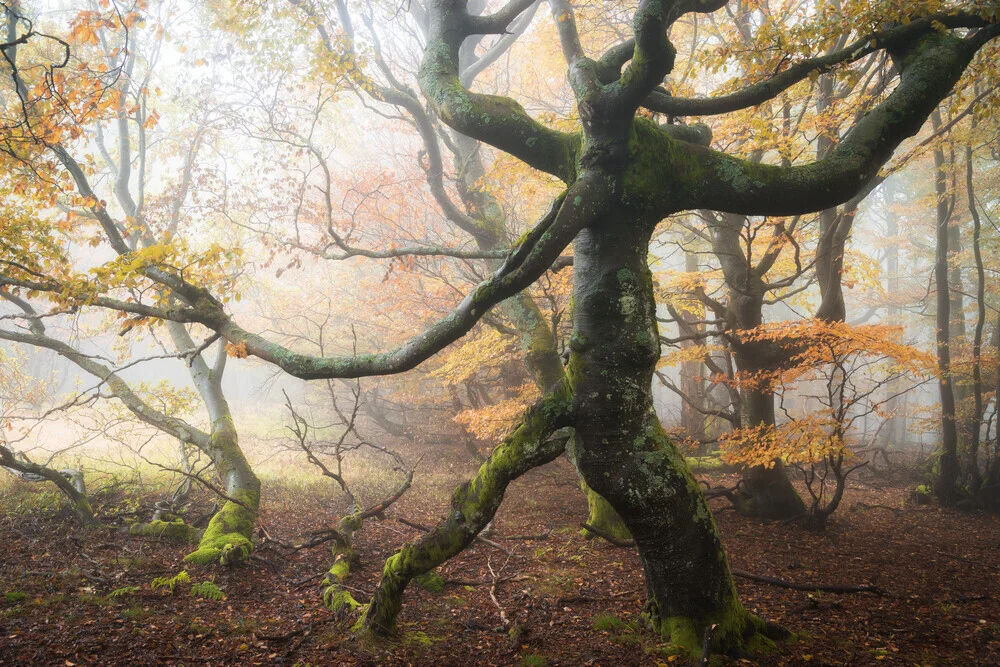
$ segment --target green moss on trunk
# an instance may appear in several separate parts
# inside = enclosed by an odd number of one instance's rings
[[[186,562],[201,565],[218,563],[222,565],[233,565],[249,558],[253,550],[253,545],[251,539],[259,501],[259,491],[236,491],[232,496],[243,504],[229,501],[213,517],[201,538],[198,549],[184,557]]]
[[[323,603],[325,607],[338,616],[345,616],[357,609],[363,607],[343,585],[350,575],[351,561],[355,559],[355,555],[350,546],[338,546],[333,549],[335,560],[323,581]]]
[[[648,602],[643,615],[645,620],[662,639],[679,647],[695,663],[701,658],[706,633],[712,633],[711,650],[713,654],[719,654],[734,658],[742,658],[746,656],[758,656],[775,651],[776,641],[788,638],[791,634],[779,626],[766,622],[746,610],[734,595],[728,604],[714,614],[699,618],[684,616],[661,617],[658,603],[654,597]]]
[[[581,486],[587,497],[589,513],[586,523],[615,539],[624,540],[631,539],[631,535],[621,518],[608,501],[581,481]],[[580,534],[587,539],[595,538],[595,534],[584,528]]]
[[[131,535],[157,537],[170,540],[193,544],[197,543],[202,533],[201,531],[179,519],[171,522],[161,520],[145,523],[133,524],[129,530]]]
[[[410,581],[442,564],[468,546],[493,517],[501,502],[507,485],[526,471],[555,459],[565,451],[565,440],[548,437],[555,431],[567,425],[573,393],[564,381],[525,414],[521,424],[498,446],[472,479],[453,493],[451,513],[437,527],[417,541],[406,545],[385,562],[381,581],[359,623],[361,632],[384,636],[394,632],[404,592]]]
[[[646,617],[661,634],[693,657],[700,654],[705,629],[718,624],[715,646],[735,655],[761,643],[760,629],[767,626],[741,607],[712,514],[698,485],[679,450],[662,429],[653,408],[651,381],[660,352],[652,281],[647,260],[647,248],[654,221],[644,217],[641,206],[630,211],[623,206],[601,224],[583,230],[575,241],[575,287],[574,339],[568,372],[575,391],[574,423],[579,442],[576,449],[578,467],[589,486],[613,506],[631,534],[642,561],[649,598]]]

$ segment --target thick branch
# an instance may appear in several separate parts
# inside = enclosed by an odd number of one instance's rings
[[[917,133],[937,104],[947,96],[984,40],[981,36],[964,40],[948,35],[936,33],[925,37],[908,53],[899,85],[889,97],[862,118],[827,158],[803,166],[781,167],[758,164],[694,146],[686,149],[668,173],[683,172],[698,176],[690,179],[680,197],[688,199],[679,208],[708,208],[747,215],[789,216],[833,207],[850,199],[873,178],[903,140]]]
[[[420,86],[433,110],[450,127],[458,132],[509,153],[533,167],[571,183],[576,174],[576,156],[580,149],[580,135],[554,131],[531,118],[520,104],[507,97],[472,93],[460,82],[458,51],[463,40],[473,33],[463,7],[455,0],[433,0],[430,4],[430,22],[428,39],[419,73]]]
[[[205,318],[202,323],[218,332],[233,344],[245,344],[249,353],[278,366],[290,374],[303,379],[354,377],[400,373],[413,368],[468,332],[490,308],[526,288],[552,265],[579,230],[593,222],[602,213],[610,198],[611,183],[595,172],[587,172],[574,184],[526,238],[525,242],[515,247],[511,254],[494,276],[478,285],[450,314],[394,350],[386,353],[351,357],[319,357],[298,353],[245,330],[221,312]]]
[[[653,111],[676,116],[701,116],[722,114],[762,104],[806,78],[831,71],[838,65],[859,60],[879,50],[909,43],[934,30],[931,24],[938,23],[950,28],[979,27],[987,24],[982,18],[965,14],[937,14],[859,38],[842,49],[804,60],[763,81],[750,85],[730,94],[711,98],[685,98],[673,97],[663,92],[655,91],[644,101],[643,106]],[[620,50],[611,50],[606,56],[609,69],[620,59]]]

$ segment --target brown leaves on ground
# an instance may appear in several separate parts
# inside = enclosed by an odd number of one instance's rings
[[[0,500],[0,594],[0,663],[44,665],[240,664],[245,665],[668,665],[684,663],[638,623],[644,587],[636,553],[579,537],[577,526],[587,512],[569,465],[561,461],[526,476],[511,488],[491,536],[513,556],[480,542],[442,568],[445,587],[439,594],[414,586],[408,591],[397,642],[361,646],[322,606],[315,576],[328,568],[329,552],[319,547],[284,560],[278,549],[260,548],[260,559],[238,569],[189,569],[190,582],[180,582],[172,592],[149,586],[154,578],[174,576],[184,569],[182,546],[124,535],[113,529],[82,531],[65,519],[43,514],[16,514],[10,503],[15,494],[32,492],[16,486]],[[813,534],[791,525],[765,524],[736,516],[720,500],[712,501],[733,567],[798,583],[877,584],[888,595],[807,593],[738,579],[741,597],[749,609],[798,633],[779,653],[742,664],[793,665],[953,665],[1000,664],[1000,585],[996,555],[1000,539],[1000,518],[907,505],[909,483],[888,484],[867,473],[852,483],[844,504],[825,534]],[[330,524],[335,499],[273,487],[265,492],[262,519],[270,534],[291,538]],[[358,534],[356,546],[363,562],[348,583],[360,600],[373,591],[384,557],[418,533],[395,520],[372,521]],[[460,476],[414,490],[392,511],[411,520],[430,525],[447,504],[445,489]],[[191,585],[213,580],[226,597],[217,601],[192,594]],[[505,625],[489,591],[495,579],[494,595],[510,624]],[[503,540],[507,537],[546,535],[545,539]]]

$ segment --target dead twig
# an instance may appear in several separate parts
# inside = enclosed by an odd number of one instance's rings
[[[552,529],[550,526],[546,532],[535,535],[498,536],[494,538],[497,540],[510,541],[524,541],[547,540],[551,535]]]
[[[443,582],[447,585],[457,585],[477,587],[496,583],[517,582],[528,580],[533,578],[527,575],[512,576],[500,577],[494,581],[492,580],[473,580],[465,579],[445,578]]]
[[[496,589],[498,582],[498,577],[492,566],[490,558],[488,559],[487,566],[492,578],[492,582],[489,593],[490,598],[498,610],[501,621],[506,628],[510,623],[503,608],[500,604],[496,596]]]
[[[856,593],[870,593],[880,596],[886,595],[885,591],[874,585],[837,585],[815,584],[800,584],[762,575],[758,575],[732,567],[731,571],[733,576],[788,589],[807,591],[816,591],[843,594]]]
[[[293,590],[300,588],[306,584],[321,578],[328,574],[325,572],[320,572],[292,582]]]
[[[271,635],[257,634],[256,637],[261,640],[268,641],[286,641],[295,637],[309,633],[318,626],[326,624],[335,621],[337,617],[331,616],[331,617],[311,622],[287,633],[279,635]]]

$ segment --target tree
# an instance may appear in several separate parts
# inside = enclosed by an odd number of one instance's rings
[[[196,345],[184,323],[166,320],[164,324],[180,358],[186,359],[193,383],[207,412],[209,427],[207,432],[155,408],[120,376],[117,369],[48,334],[43,319],[52,314],[38,311],[29,299],[52,288],[36,282],[44,276],[62,283],[58,297],[71,313],[103,302],[95,293],[113,294],[125,301],[141,301],[141,289],[131,277],[136,272],[201,274],[199,280],[227,292],[234,276],[219,258],[236,256],[215,243],[203,250],[186,246],[181,237],[181,209],[192,187],[194,164],[202,138],[198,132],[187,143],[176,193],[146,202],[147,131],[155,126],[157,114],[147,109],[148,79],[156,61],[158,34],[149,35],[148,55],[135,45],[140,7],[123,14],[117,6],[78,14],[68,41],[53,38],[64,58],[34,83],[24,77],[35,68],[35,56],[44,63],[49,56],[44,52],[19,59],[16,46],[3,48],[18,104],[6,139],[24,144],[3,153],[12,170],[5,180],[20,204],[19,215],[39,215],[38,208],[55,207],[64,191],[40,155],[50,154],[65,170],[61,179],[74,181],[78,196],[62,204],[67,216],[59,221],[45,215],[24,230],[13,226],[10,239],[12,279],[3,281],[0,296],[20,310],[21,331],[0,330],[0,339],[53,350],[103,382],[137,419],[202,450],[214,463],[226,501],[201,536],[198,549],[186,557],[191,562],[232,564],[247,559],[252,549],[251,535],[259,502],[260,484],[238,444],[238,436],[221,383],[229,354],[240,355],[240,349],[221,345],[211,367],[202,354],[218,336]],[[122,223],[114,221],[106,200],[98,200],[90,183],[96,169],[78,162],[64,142],[81,137],[91,122],[112,186],[113,200],[122,212]],[[83,239],[85,225],[73,226],[82,218],[94,220],[112,236],[117,259],[82,272],[72,265],[66,250]],[[20,45],[38,33],[19,6],[4,6],[10,43]],[[96,50],[76,68],[80,79],[73,81],[58,71],[91,45]],[[110,121],[118,136],[114,158],[105,146],[102,124]],[[169,308],[178,296],[163,285],[152,292],[152,299]],[[148,322],[140,315],[122,323],[121,336]],[[166,209],[152,225],[146,206]],[[25,170],[32,175],[27,187],[23,178]],[[102,312],[120,315],[113,307]]]
[[[851,325],[821,320],[803,320],[799,322],[760,326],[744,335],[759,342],[797,340],[801,344],[778,372],[760,372],[740,375],[734,380],[741,385],[756,385],[779,394],[783,422],[773,426],[760,424],[735,430],[724,436],[725,458],[754,466],[771,466],[776,460],[801,470],[811,501],[806,511],[798,518],[811,528],[822,530],[843,499],[848,474],[867,463],[856,455],[867,434],[858,430],[855,425],[871,416],[881,419],[883,426],[893,418],[886,408],[898,395],[916,387],[934,373],[934,357],[900,342],[902,332],[899,328],[882,325]]]
[[[87,303],[149,318],[200,324],[226,339],[230,345],[303,379],[342,378],[397,373],[416,366],[465,334],[493,307],[525,290],[557,261],[570,242],[575,247],[573,332],[566,375],[531,408],[470,481],[454,493],[450,515],[430,533],[386,560],[381,582],[363,614],[362,628],[382,634],[393,630],[406,584],[466,547],[497,511],[508,483],[527,470],[561,455],[566,441],[560,429],[575,429],[577,465],[587,484],[611,504],[632,534],[643,563],[647,586],[646,618],[666,638],[696,655],[708,630],[713,649],[737,655],[781,635],[740,604],[710,510],[673,442],[666,436],[652,408],[651,381],[659,355],[656,303],[646,254],[655,227],[665,216],[702,208],[740,216],[792,216],[831,208],[853,198],[869,184],[902,141],[916,133],[980,51],[1000,32],[995,8],[912,7],[864,3],[865,14],[846,13],[823,30],[801,33],[802,59],[728,94],[703,98],[672,96],[660,86],[676,61],[668,30],[687,15],[713,13],[727,4],[719,0],[643,0],[633,15],[633,37],[612,44],[597,58],[586,54],[570,5],[550,2],[580,121],[577,131],[554,130],[531,116],[512,98],[471,91],[461,79],[461,49],[469,36],[502,34],[534,3],[517,0],[491,14],[477,13],[458,0],[433,0],[423,7],[428,32],[417,79],[429,108],[441,122],[461,134],[503,151],[566,184],[546,214],[513,246],[493,272],[447,316],[393,350],[373,354],[317,357],[292,350],[242,327],[208,280],[147,257],[126,242],[125,226],[95,197],[82,171],[60,145],[42,143],[39,152],[53,154],[74,179],[107,243],[128,264],[131,279],[171,298],[165,302],[145,293],[133,302],[88,294]],[[819,72],[843,69],[877,51],[887,52],[900,72],[893,90],[857,120],[850,131],[817,161],[796,165],[756,162],[712,149],[705,126],[656,123],[648,111],[676,118],[727,113],[762,103]],[[63,296],[62,281],[15,273],[5,284]],[[840,48],[815,56],[847,23],[858,38]]]
[[[55,469],[51,467],[52,456],[44,463],[35,463],[25,452],[16,450],[15,442],[21,438],[9,436],[21,410],[41,402],[48,393],[47,383],[37,380],[25,372],[23,355],[9,353],[0,348],[0,384],[4,389],[0,399],[0,458],[0,466],[23,479],[40,482],[45,481],[53,483],[67,497],[78,519],[86,526],[98,524],[88,496],[82,471],[73,469]]]
[[[329,3],[289,0],[319,37],[321,54],[331,65],[319,73],[320,85],[351,86],[360,94],[406,118],[420,139],[419,164],[437,209],[451,232],[475,248],[461,251],[442,248],[440,243],[425,242],[422,246],[373,251],[352,244],[335,230],[331,197],[336,176],[312,132],[306,137],[284,127],[272,127],[276,140],[307,149],[324,173],[319,188],[325,198],[317,224],[329,234],[324,244],[306,247],[295,236],[275,234],[280,244],[327,258],[342,259],[363,256],[418,261],[422,259],[445,257],[492,259],[487,268],[495,271],[522,224],[494,192],[481,183],[488,171],[483,142],[459,132],[448,134],[435,130],[436,117],[428,112],[418,93],[394,74],[371,15],[361,14],[368,40],[355,29],[357,18],[344,0]],[[502,302],[486,324],[519,338],[521,358],[536,393],[546,391],[564,379],[557,321],[546,316],[537,291],[523,290],[512,299]],[[510,25],[510,30],[490,43],[483,34],[467,40],[459,49],[457,65],[462,85],[472,87],[491,64],[502,58],[531,24],[538,6],[535,2]],[[580,478],[590,509],[588,523],[620,537],[628,536],[614,510]],[[362,42],[374,53],[370,63],[358,55],[356,44]],[[431,24],[417,16],[416,28],[425,39]],[[433,277],[436,268],[417,266],[416,270]],[[470,11],[482,12],[486,4],[473,2]],[[449,158],[456,175],[449,177],[445,170]],[[574,440],[570,440],[568,455],[573,459]],[[532,393],[522,381],[522,396]],[[262,19],[232,18],[252,22]],[[502,401],[512,408],[512,401]],[[303,183],[310,179],[307,171]]]

